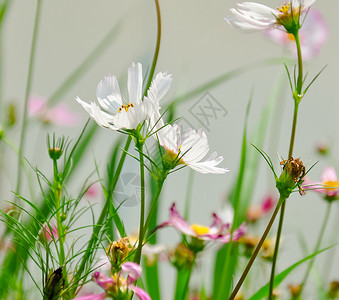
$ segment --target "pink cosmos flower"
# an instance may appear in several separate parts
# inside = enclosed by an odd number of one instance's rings
[[[304,22],[302,27],[299,32],[299,35],[303,57],[304,59],[309,59],[318,55],[323,45],[328,39],[328,28],[324,19],[320,12],[312,8],[309,12]],[[285,46],[297,57],[297,51],[295,45],[295,40],[293,35],[289,34],[285,31],[275,28],[266,31],[266,35],[275,42],[276,42]]]
[[[134,292],[139,298],[141,300],[151,300],[150,296],[142,289],[132,284],[140,277],[142,271],[141,267],[137,264],[132,262],[127,262],[121,265],[122,270],[113,276],[109,277],[102,273],[98,272],[94,272],[92,279],[101,287],[105,290],[105,293],[98,294],[88,295],[81,297],[75,298],[79,300],[100,299],[104,299],[111,296],[114,297],[115,294],[126,293]],[[123,275],[123,273],[127,274],[127,280]]]
[[[39,97],[35,96],[31,96],[28,101],[28,111],[30,116],[35,116],[39,118],[46,123],[52,122],[60,126],[76,126],[79,122],[79,116],[69,111],[69,110],[65,104],[59,104],[51,108],[47,107],[46,99]]]
[[[228,243],[231,237],[230,228],[230,223],[223,223],[221,219],[214,213],[213,216],[213,223],[208,227],[197,224],[188,224],[184,218],[180,215],[175,206],[175,203],[173,203],[170,210],[170,217],[169,221],[163,223],[156,228],[161,228],[167,226],[173,226],[184,234],[188,235],[201,240],[210,241],[218,241],[222,243]],[[246,227],[243,223],[239,228],[233,231],[233,241],[238,240],[246,231]]]
[[[50,226],[46,224],[45,225],[42,230],[42,234],[43,236],[48,242],[52,240],[53,239],[58,239],[58,231],[56,226],[54,225]]]
[[[332,167],[328,167],[324,169],[321,179],[323,181],[320,183],[316,183],[309,181],[311,180],[306,179],[303,185],[303,188],[308,189],[314,190],[319,193],[324,194],[329,198],[331,199],[335,199],[339,197],[339,180],[336,173],[335,169]]]
[[[100,191],[100,184],[96,183],[94,183],[90,185],[85,194],[87,196],[92,198],[96,198],[99,195]]]
[[[247,211],[246,215],[247,221],[251,222],[255,222],[266,214],[274,208],[277,203],[277,199],[274,198],[271,194],[267,194],[259,205],[251,205]]]

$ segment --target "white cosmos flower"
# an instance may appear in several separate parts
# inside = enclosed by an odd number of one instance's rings
[[[229,9],[234,16],[225,18],[226,22],[235,28],[250,32],[268,29],[281,26],[285,27],[286,31],[292,33],[291,31],[298,30],[300,27],[300,16],[304,15],[315,1],[316,0],[291,0],[293,1],[283,3],[281,7],[274,9],[259,3],[249,2],[237,3],[235,8]]]
[[[197,171],[204,174],[208,173],[221,174],[228,172],[228,169],[217,167],[223,160],[223,156],[218,156],[215,151],[208,159],[201,161],[209,151],[209,146],[206,134],[202,129],[196,131],[193,129],[188,129],[182,133],[178,125],[173,124],[173,126],[168,124],[156,133],[159,141],[160,145],[164,147],[166,152],[165,159],[171,162],[177,161],[177,164],[184,164]]]
[[[142,67],[140,63],[136,64],[133,63],[128,70],[128,79],[127,83],[129,99],[127,102],[121,95],[117,79],[115,76],[110,75],[104,78],[98,85],[96,92],[98,103],[92,102],[89,104],[83,101],[78,96],[76,99],[96,122],[99,126],[113,130],[130,129],[136,129],[140,123],[151,118],[154,114],[154,101],[160,97],[160,99],[169,88],[167,81],[160,72],[152,82],[154,96],[152,100],[146,97],[142,101],[142,87],[143,83],[142,76]]]

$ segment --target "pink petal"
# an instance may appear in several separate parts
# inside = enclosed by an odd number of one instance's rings
[[[175,206],[175,203],[173,203],[171,208],[170,211],[170,218],[169,223],[174,227],[180,231],[184,234],[194,236],[196,236],[196,234],[192,229],[191,227],[181,215],[180,215]]]
[[[261,206],[263,213],[267,213],[268,212],[273,208],[274,208],[277,202],[277,200],[271,195],[266,195],[263,200],[261,204]]]
[[[104,293],[100,294],[93,294],[80,297],[75,298],[75,299],[82,300],[104,300],[106,298],[106,294]]]
[[[53,108],[51,108],[46,117],[57,124],[63,126],[73,126],[78,124],[79,122],[79,117],[78,115],[73,113],[68,109],[66,105],[62,104],[58,105]]]
[[[325,168],[322,174],[322,182],[331,181],[336,181],[338,180],[335,169],[332,167],[328,167],[326,168]]]
[[[104,274],[99,272],[95,272],[92,279],[100,286],[104,289],[106,290],[108,289],[114,284],[114,280],[112,278],[108,277]]]
[[[142,289],[136,286],[130,285],[129,288],[131,290],[138,296],[140,300],[151,300],[150,296]]]
[[[35,96],[30,96],[28,100],[28,112],[30,116],[35,115],[43,112],[46,108],[46,100],[43,98]]]
[[[128,274],[128,283],[130,284],[135,281],[140,277],[142,270],[140,266],[140,265],[137,264],[132,262],[126,262],[121,265],[122,270]]]

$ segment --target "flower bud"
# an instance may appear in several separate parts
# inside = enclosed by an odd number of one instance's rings
[[[172,263],[178,270],[183,269],[190,269],[192,266],[194,262],[194,252],[185,245],[183,243],[179,243],[181,244],[178,244],[174,252],[174,256],[172,262]]]
[[[43,293],[44,294],[43,299],[58,300],[61,292],[65,284],[62,271],[62,267],[60,267],[54,271],[53,272],[52,268],[47,276]]]
[[[302,286],[301,284],[292,284],[288,285],[288,287],[291,295],[291,299],[299,299],[300,294]]]
[[[330,283],[330,287],[328,293],[328,298],[331,299],[337,299],[339,296],[339,281],[333,281]]]
[[[284,198],[287,199],[292,192],[295,187],[298,186],[302,179],[305,174],[305,167],[299,157],[295,159],[291,156],[290,158],[281,162],[280,164],[283,165],[283,171],[280,176],[276,181],[276,186],[279,191],[280,195]]]
[[[106,249],[106,253],[110,259],[111,263],[113,267],[118,266],[124,261],[132,249],[132,248],[127,237],[126,237],[124,238],[123,238],[118,241],[114,241],[110,243]]]

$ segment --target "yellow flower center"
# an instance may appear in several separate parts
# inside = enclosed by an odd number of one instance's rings
[[[131,103],[126,104],[128,105],[122,105],[118,108],[118,112],[121,112],[123,108],[124,110],[125,108],[126,113],[128,111],[130,107],[134,107],[135,106]]]
[[[200,235],[208,234],[210,231],[210,229],[208,227],[197,224],[193,224],[190,226],[193,231],[199,236]]]
[[[286,15],[288,15],[290,10],[290,3],[288,2],[286,3],[285,1],[282,6],[277,8],[277,10],[281,12]]]
[[[324,186],[326,190],[327,191],[336,191],[334,190],[338,189],[339,185],[339,181],[338,180],[336,181],[327,181],[323,182]]]

